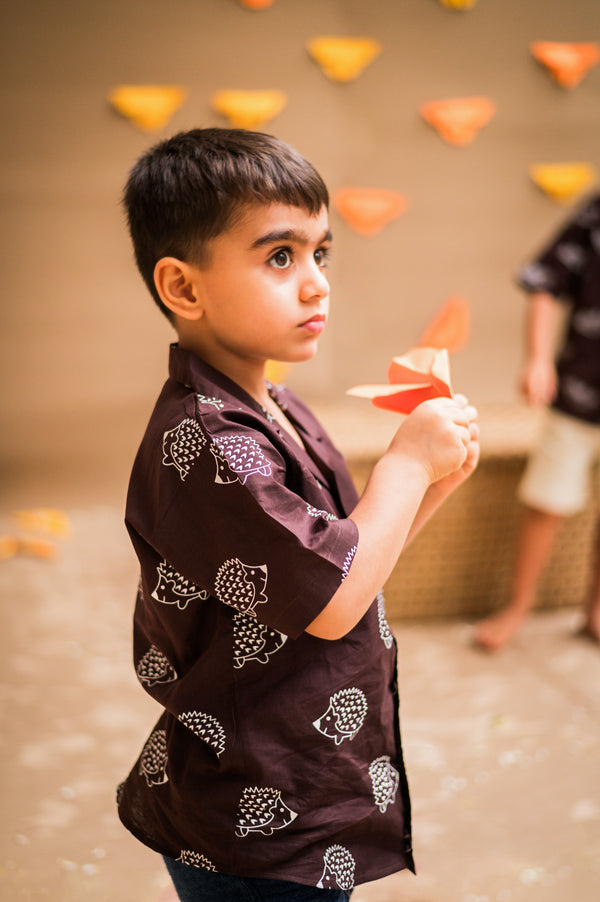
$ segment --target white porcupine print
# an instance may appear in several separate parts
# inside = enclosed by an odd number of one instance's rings
[[[319,509],[307,503],[307,512],[311,517],[315,518],[322,517],[329,521],[334,521],[338,520],[337,516],[324,510]]]
[[[258,474],[265,476],[271,475],[272,471],[271,464],[264,454],[258,442],[250,436],[234,434],[217,435],[213,440],[233,470],[244,485],[249,475]]]
[[[346,738],[352,741],[362,726],[368,709],[366,698],[364,694],[360,689],[353,687],[339,691],[330,698],[328,710],[317,720],[313,722],[313,726],[323,735],[334,740],[337,746]]]
[[[224,751],[226,734],[222,726],[218,720],[208,713],[196,711],[189,711],[179,715],[178,719],[197,736],[211,746],[219,757]]]
[[[357,546],[355,544],[350,550],[346,556],[342,569],[342,573],[341,582],[347,577],[352,562],[357,550]]]
[[[168,466],[174,466],[179,473],[181,480],[185,480],[193,465],[199,456],[207,440],[199,424],[193,418],[185,418],[178,426],[166,431],[163,436],[163,465]]]
[[[139,661],[136,670],[139,681],[149,687],[161,683],[167,683],[177,680],[177,673],[163,653],[153,644]]]
[[[217,445],[211,443],[210,450],[215,462],[216,468],[215,483],[222,485],[230,485],[239,481],[238,477],[225,457],[220,450]]]
[[[233,639],[234,643],[233,654],[234,667],[240,670],[248,661],[255,661],[262,664],[268,663],[269,657],[277,652],[285,643],[288,637],[284,634],[275,630],[260,622],[255,618],[236,612],[233,619]]]
[[[392,647],[394,640],[388,623],[386,617],[384,593],[380,591],[377,596],[377,605],[379,630],[381,638],[385,645],[388,649]]]
[[[255,608],[257,604],[267,603],[268,599],[264,591],[267,583],[268,569],[266,565],[251,565],[242,563],[239,559],[235,558],[224,562],[217,573],[215,584],[215,595],[223,603],[235,608],[240,612],[256,617]]]
[[[181,850],[180,856],[177,860],[185,864],[206,870],[212,872],[217,873],[217,869],[211,861],[203,854],[189,850]]]
[[[280,790],[269,787],[249,787],[244,790],[239,803],[238,816],[236,827],[236,835],[242,837],[246,836],[251,832],[259,832],[265,835],[271,835],[275,830],[279,830],[289,825],[297,816],[282,800]]]
[[[166,731],[161,729],[157,729],[152,734],[145,745],[140,758],[139,774],[144,776],[149,787],[166,783],[168,779],[166,772],[167,758]]]
[[[151,595],[155,600],[165,604],[176,604],[180,610],[184,610],[191,600],[204,600],[208,598],[208,592],[198,587],[176,571],[165,559],[157,568],[158,582]]]
[[[399,774],[392,764],[389,756],[381,756],[372,761],[369,767],[369,773],[372,783],[374,800],[381,813],[385,813],[388,805],[394,803],[399,784]]]
[[[345,891],[350,891],[354,887],[355,867],[355,860],[349,851],[343,846],[336,844],[328,848],[324,855],[324,868],[322,876],[316,886],[322,889],[333,889],[338,888]]]

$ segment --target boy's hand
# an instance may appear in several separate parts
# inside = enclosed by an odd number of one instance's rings
[[[526,363],[521,378],[521,391],[527,403],[534,407],[549,404],[553,401],[556,394],[557,384],[557,374],[553,363],[551,359],[531,357]]]
[[[422,403],[408,416],[398,430],[387,453],[411,459],[421,465],[426,473],[430,485],[465,468],[469,471],[462,476],[463,480],[475,467],[478,456],[478,435],[476,423],[477,413],[464,396],[458,394],[452,398],[437,398]]]

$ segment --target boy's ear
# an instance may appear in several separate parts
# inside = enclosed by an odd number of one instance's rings
[[[171,312],[184,319],[191,320],[198,320],[203,315],[203,308],[201,304],[197,287],[193,278],[193,268],[188,264],[174,257],[163,257],[156,263],[154,271],[154,280],[156,288],[163,303]]]

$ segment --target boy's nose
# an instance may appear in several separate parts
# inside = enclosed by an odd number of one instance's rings
[[[300,299],[305,302],[318,298],[323,298],[329,295],[329,283],[322,269],[315,265],[306,276],[303,280],[300,290]]]

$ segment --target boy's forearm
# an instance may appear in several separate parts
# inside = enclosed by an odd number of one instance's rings
[[[553,296],[545,292],[539,292],[532,295],[529,302],[526,324],[525,346],[528,359],[551,363],[554,358],[558,329],[561,319],[561,309],[559,301]]]

